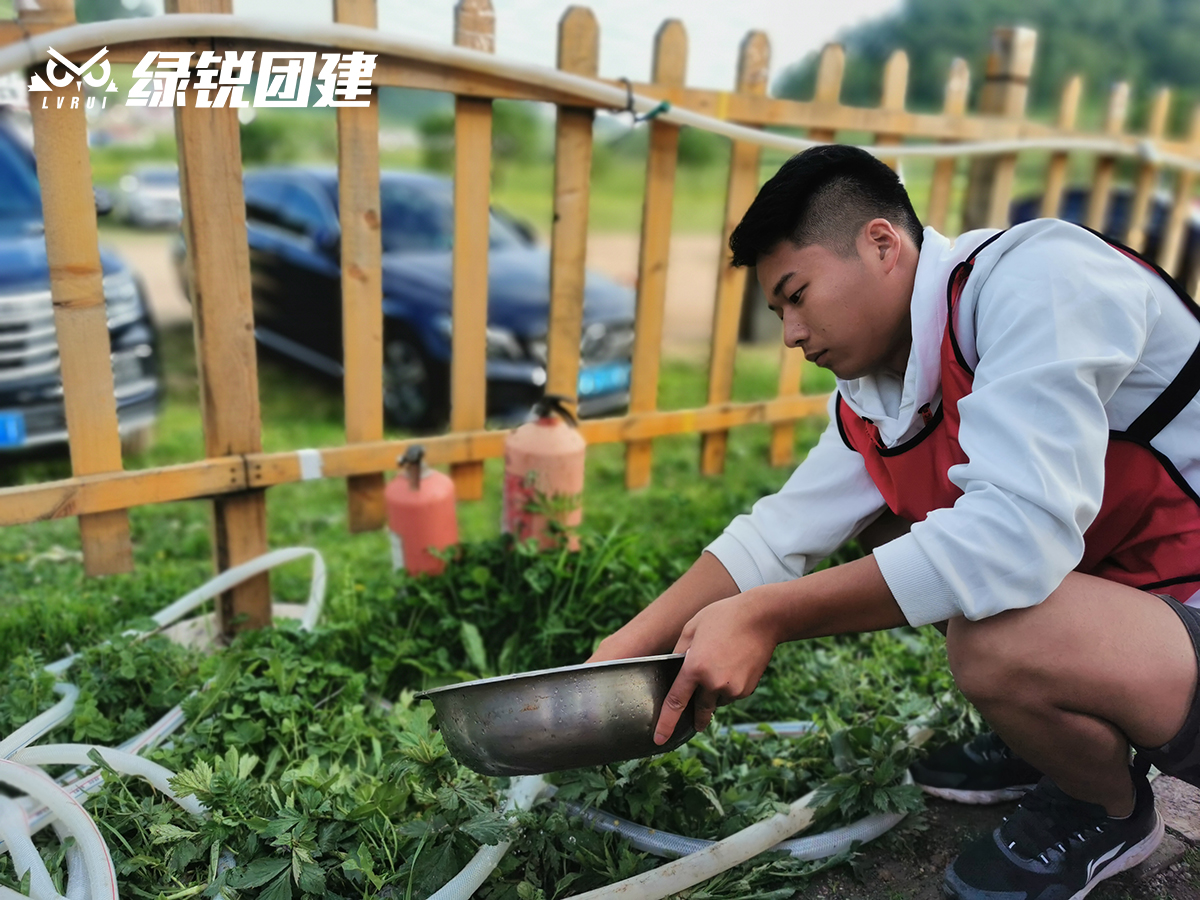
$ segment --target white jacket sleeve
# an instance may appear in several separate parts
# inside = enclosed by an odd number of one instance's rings
[[[987,271],[974,274],[960,303],[959,331],[973,328],[977,361],[972,392],[960,402],[960,444],[969,461],[949,469],[949,479],[965,492],[952,507],[936,510],[904,536],[876,549],[874,557],[910,624],[921,625],[959,615],[977,619],[1042,602],[1083,557],[1085,531],[1098,512],[1102,496],[1109,426],[1105,405],[1138,362],[1160,309],[1148,279],[1095,238],[1065,226],[1010,248]]]
[[[861,455],[844,445],[832,416],[836,393],[830,400],[831,421],[817,443],[779,491],[756,501],[750,513],[737,516],[717,539],[707,547],[727,569],[741,592],[763,584],[797,579],[878,517],[885,503],[867,473]]]

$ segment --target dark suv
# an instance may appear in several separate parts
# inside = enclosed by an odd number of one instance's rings
[[[32,152],[19,131],[0,109],[0,453],[64,442],[67,438],[59,358],[50,289],[40,194]],[[160,394],[156,334],[134,272],[116,255],[102,247],[101,255],[117,406],[123,447],[129,451],[146,446],[158,411]]]
[[[244,177],[256,337],[261,344],[336,378],[342,377],[342,332],[337,174],[332,170],[287,168],[252,171]],[[382,275],[384,326],[384,404],[389,421],[404,428],[440,425],[448,411],[452,276],[453,184],[443,177],[387,170],[381,174]],[[537,246],[528,228],[495,210],[490,220],[487,344],[487,414],[503,420],[526,414],[545,386],[550,266],[548,250]],[[635,301],[633,290],[590,271],[586,278],[578,394],[580,415],[593,416],[620,411],[627,407]]]

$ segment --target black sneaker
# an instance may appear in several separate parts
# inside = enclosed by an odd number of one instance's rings
[[[1133,774],[1136,796],[1134,812],[1124,820],[1109,817],[1102,806],[1075,800],[1061,791],[1046,777],[1022,800],[1016,811],[988,836],[970,843],[948,868],[943,883],[943,895],[954,900],[1082,900],[1097,883],[1149,858],[1164,836],[1164,825],[1155,807],[1153,791],[1144,775]]]
[[[969,804],[992,804],[1019,799],[1036,785],[1043,773],[1015,755],[995,732],[985,732],[962,744],[944,746],[910,767],[915,782],[924,792],[943,799]]]

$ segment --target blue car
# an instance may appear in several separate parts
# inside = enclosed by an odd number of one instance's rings
[[[394,425],[410,428],[435,427],[445,422],[449,406],[453,218],[451,181],[433,175],[388,171],[381,174],[381,207],[385,414]],[[283,168],[248,172],[244,178],[256,335],[261,344],[338,379],[342,376],[342,330],[337,176],[335,170]],[[524,415],[545,390],[549,301],[549,254],[522,224],[494,211],[490,223],[487,347],[487,409],[490,417],[507,420]],[[633,290],[590,271],[586,280],[578,398],[580,415],[591,416],[620,412],[628,405],[635,299]]]
[[[0,110],[0,454],[62,443],[67,439],[60,366],[51,298],[40,194],[33,156],[21,133]],[[123,448],[128,452],[146,448],[159,410],[160,389],[156,332],[134,270],[111,251],[100,248],[118,416]]]

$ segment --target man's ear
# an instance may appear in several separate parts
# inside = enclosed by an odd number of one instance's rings
[[[865,245],[865,258],[880,266],[884,274],[890,273],[900,261],[901,239],[898,229],[888,220],[879,216],[866,223],[861,234]]]

